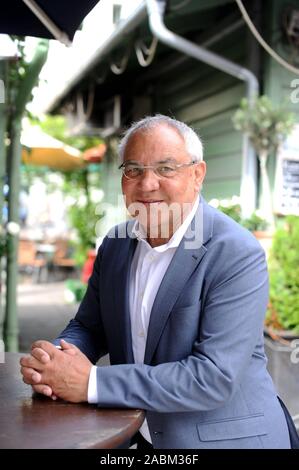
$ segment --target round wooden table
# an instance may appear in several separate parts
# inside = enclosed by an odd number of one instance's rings
[[[68,449],[81,448],[88,449],[92,448],[105,449],[117,448],[129,440],[139,429],[144,419],[144,411],[127,409],[101,409],[94,405],[84,404],[73,404],[60,400],[54,401],[46,397],[40,396],[32,397],[31,387],[23,383],[21,375],[19,361],[22,354],[10,353],[5,353],[5,362],[0,364],[0,448],[29,449],[42,449],[61,448]]]

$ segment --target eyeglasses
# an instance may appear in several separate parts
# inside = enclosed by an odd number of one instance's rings
[[[149,165],[145,166],[129,162],[125,162],[120,165],[118,169],[122,170],[123,175],[128,179],[133,180],[131,179],[136,179],[143,176],[145,169],[152,169],[157,176],[161,178],[171,178],[176,176],[179,172],[181,168],[188,167],[198,163],[197,161],[191,161],[193,162],[182,164],[178,164],[170,163],[164,164],[158,163],[155,165]]]

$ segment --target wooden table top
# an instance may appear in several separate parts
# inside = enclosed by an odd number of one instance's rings
[[[87,449],[91,448],[106,449],[116,448],[131,438],[139,429],[144,419],[144,411],[127,409],[100,409],[96,405],[82,404],[73,404],[60,400],[54,401],[44,396],[32,397],[31,387],[23,383],[20,372],[19,358],[23,355],[14,353],[5,353],[5,363],[0,363],[0,448],[15,448],[21,449],[42,448],[46,449],[57,448],[71,449],[78,448]]]

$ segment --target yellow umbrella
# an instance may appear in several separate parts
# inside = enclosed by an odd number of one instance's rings
[[[55,170],[63,170],[68,171],[81,168],[87,165],[84,160],[80,151],[73,147],[69,146],[45,133],[37,126],[31,126],[24,129],[21,136],[21,143],[23,147],[22,152],[22,161],[26,164],[42,166],[47,166]]]

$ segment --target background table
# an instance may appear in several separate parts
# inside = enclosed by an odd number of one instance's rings
[[[78,448],[101,448],[109,449],[119,447],[135,434],[144,420],[144,412],[140,410],[118,409],[100,409],[93,405],[85,404],[73,404],[60,400],[54,401],[45,397],[32,398],[31,387],[23,383],[20,372],[19,358],[23,355],[12,353],[5,353],[5,363],[0,363],[0,448],[65,448],[69,449]]]

